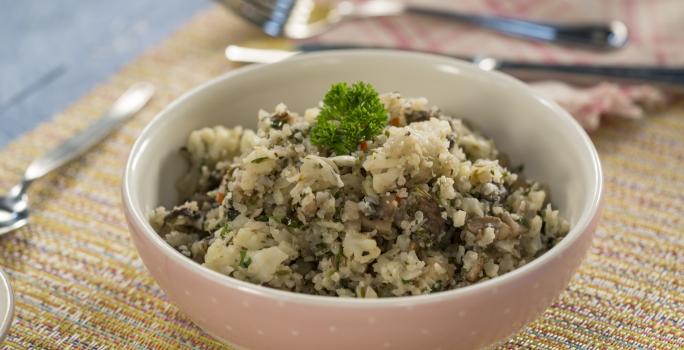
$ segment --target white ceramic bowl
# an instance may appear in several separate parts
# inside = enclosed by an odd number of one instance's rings
[[[602,178],[598,156],[589,138],[576,122],[556,104],[542,98],[521,82],[502,74],[483,71],[468,63],[433,55],[372,50],[368,51],[338,51],[301,55],[276,64],[251,66],[233,71],[195,89],[168,106],[144,130],[132,149],[124,175],[123,201],[133,240],[146,266],[171,299],[200,327],[238,348],[259,349],[471,349],[489,345],[506,338],[539,315],[565,287],[589,246],[599,214]],[[150,211],[157,206],[178,204],[174,183],[186,170],[178,151],[192,130],[215,125],[255,127],[257,109],[272,109],[278,102],[285,102],[291,110],[303,112],[305,108],[316,105],[333,82],[370,81],[380,92],[398,91],[407,96],[424,96],[448,113],[468,120],[485,132],[516,163],[524,163],[526,175],[549,185],[553,202],[573,225],[570,233],[553,249],[520,269],[488,281],[464,288],[429,295],[369,300],[346,299],[298,294],[258,286],[222,275],[196,264],[171,248],[157,235],[147,221]]]

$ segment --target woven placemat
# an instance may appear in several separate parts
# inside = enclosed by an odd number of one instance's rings
[[[176,307],[169,303],[138,257],[129,236],[121,209],[120,196],[121,175],[129,149],[143,126],[166,104],[192,87],[234,67],[223,58],[225,44],[258,36],[257,32],[220,9],[214,9],[198,16],[161,46],[150,51],[53,120],[20,138],[0,152],[0,188],[10,188],[20,177],[26,165],[33,159],[87,125],[113,102],[130,84],[142,80],[150,81],[159,88],[155,99],[140,115],[79,160],[38,182],[30,190],[32,213],[30,226],[0,238],[0,264],[8,273],[15,290],[16,304],[14,323],[3,346],[9,349],[167,349],[179,348],[222,349],[222,345],[196,327]],[[605,171],[606,189],[605,211],[590,253],[565,292],[539,319],[509,340],[502,348],[555,349],[559,348],[662,349],[684,348],[684,224],[681,215],[684,211],[684,107],[680,104],[638,122],[608,122],[593,138],[599,150]]]

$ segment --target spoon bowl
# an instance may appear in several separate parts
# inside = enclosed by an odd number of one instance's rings
[[[23,192],[21,184],[12,188],[7,196],[0,197],[0,235],[4,234],[22,227],[28,223],[29,212],[27,195]]]
[[[140,110],[149,100],[154,92],[154,87],[148,83],[139,83],[134,85],[125,92],[103,116],[90,126],[31,163],[24,173],[21,183],[13,187],[6,196],[0,197],[0,236],[25,226],[28,222],[29,212],[29,204],[26,192],[30,184],[35,180],[58,168],[81,155],[88,149],[103,139],[125,120],[129,118]]]

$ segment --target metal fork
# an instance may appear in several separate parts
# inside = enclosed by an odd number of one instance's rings
[[[329,30],[342,21],[354,19],[397,15],[408,13],[432,16],[483,27],[506,35],[598,50],[608,50],[622,48],[628,42],[628,30],[624,23],[615,20],[607,23],[559,24],[531,21],[513,18],[467,14],[384,0],[372,0],[357,4],[345,1],[332,6],[317,3],[313,0],[217,0],[244,18],[261,27],[264,32],[270,36],[283,36],[293,39],[303,39],[317,35]]]

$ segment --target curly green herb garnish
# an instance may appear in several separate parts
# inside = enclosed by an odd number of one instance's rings
[[[316,145],[327,148],[339,155],[344,154],[349,154],[355,150],[361,142],[369,140],[381,133],[387,123],[387,113],[374,88],[369,83],[357,82],[350,86],[345,83],[334,84],[324,97],[323,104],[316,123],[311,131],[311,142]]]

